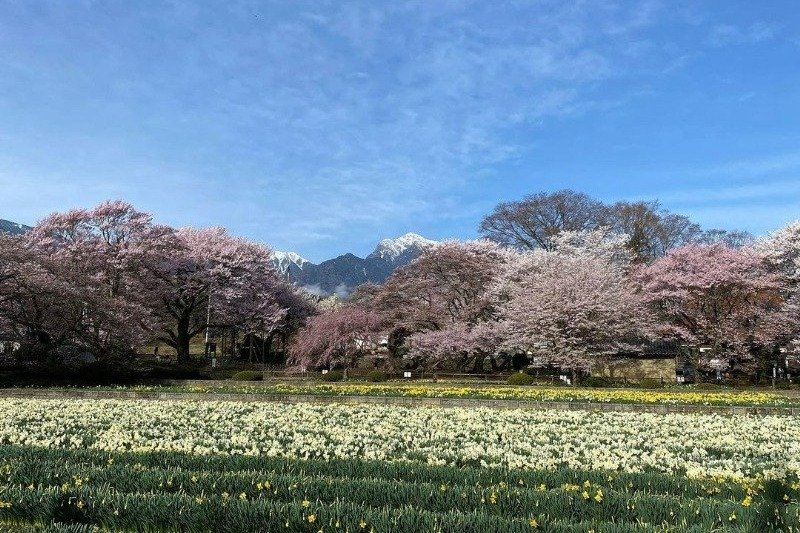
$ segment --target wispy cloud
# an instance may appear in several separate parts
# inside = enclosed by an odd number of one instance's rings
[[[568,168],[598,136],[620,134],[614,121],[655,96],[676,93],[667,83],[714,46],[763,41],[778,35],[779,27],[737,20],[724,25],[690,1],[679,6],[667,0],[566,2],[554,0],[491,3],[466,0],[367,2],[216,0],[201,3],[183,0],[147,5],[32,2],[0,5],[0,185],[8,187],[0,197],[0,216],[20,215],[25,223],[51,210],[112,196],[129,198],[171,224],[225,224],[235,231],[323,260],[330,250],[372,240],[383,232],[417,229],[420,221],[444,232],[497,200],[496,182],[511,167],[520,175],[538,172],[549,155],[539,152],[549,139],[560,140],[562,162],[550,168],[558,180],[569,177]],[[792,159],[739,164],[770,178]],[[708,175],[730,177],[736,169],[720,169]],[[666,115],[684,103],[669,102],[662,107]],[[619,137],[613,143],[632,145],[636,139]],[[594,162],[606,160],[607,152],[598,148]],[[590,120],[601,128],[583,130]],[[647,121],[650,107],[640,111]]]
[[[689,170],[696,176],[726,177],[736,179],[756,178],[768,175],[775,175],[783,172],[796,170],[800,171],[800,151],[793,150],[758,157],[742,158],[697,169]]]
[[[728,228],[745,228],[758,233],[772,230],[789,221],[800,218],[800,152],[786,152],[765,157],[740,159],[703,168],[685,169],[673,169],[674,174],[693,178],[693,185],[683,181],[675,188],[664,188],[653,193],[636,195],[641,198],[657,198],[672,209],[687,214],[705,226]]]
[[[763,22],[756,22],[748,26],[744,27],[732,24],[723,24],[715,25],[711,30],[709,37],[710,44],[717,46],[748,44],[758,43],[770,40],[776,36],[778,29],[776,25]]]
[[[414,220],[430,210],[434,199],[485,167],[511,160],[527,149],[526,140],[507,135],[508,128],[579,114],[593,108],[617,105],[624,94],[597,96],[597,86],[652,61],[652,56],[631,57],[613,36],[632,35],[654,22],[658,4],[650,1],[633,10],[619,10],[601,1],[578,9],[555,1],[547,9],[532,10],[509,4],[501,11],[482,4],[411,2],[394,4],[336,4],[324,7],[308,3],[297,16],[274,20],[262,14],[263,26],[232,38],[226,31],[207,39],[202,50],[211,62],[204,68],[217,73],[233,66],[254,68],[254,75],[221,84],[219,96],[204,113],[211,119],[238,123],[240,140],[229,141],[242,160],[259,161],[264,203],[281,209],[263,216],[264,223],[281,220],[270,236],[303,247],[321,239],[333,239],[355,227],[374,227],[388,220]],[[228,162],[218,168],[221,173],[231,173],[240,165]],[[274,123],[274,134],[262,134],[263,122]],[[259,51],[257,62],[242,50]]]
[[[741,184],[723,185],[717,185],[713,187],[704,187],[690,188],[677,191],[667,191],[658,197],[662,200],[668,202],[679,202],[684,205],[693,204],[705,204],[710,203],[727,205],[732,202],[745,202],[752,205],[756,200],[771,199],[785,199],[789,197],[800,197],[800,175],[798,179],[786,181],[773,181]]]

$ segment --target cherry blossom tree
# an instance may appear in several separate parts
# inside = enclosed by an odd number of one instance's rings
[[[76,263],[75,267],[87,273],[94,284],[104,288],[111,297],[123,295],[129,300],[139,291],[141,283],[149,281],[141,275],[157,257],[166,253],[174,243],[169,238],[173,233],[172,228],[153,224],[151,215],[137,210],[129,203],[122,201],[106,201],[91,209],[75,209],[62,213],[54,213],[39,222],[31,233],[31,237],[38,247],[62,260]]]
[[[24,261],[22,251],[21,237],[0,232],[0,306],[14,296],[13,285],[13,280],[19,276],[20,266]]]
[[[505,334],[504,346],[508,349],[527,352],[552,365],[571,369],[575,372],[589,369],[592,363],[619,352],[633,349],[649,330],[648,312],[641,297],[611,256],[591,253],[560,253],[556,250],[552,252],[539,251],[523,256],[508,268],[500,285],[505,301],[502,312]]]
[[[403,325],[412,331],[439,330],[455,323],[473,324],[489,318],[493,312],[493,303],[487,298],[489,289],[501,267],[515,253],[489,241],[481,240],[463,243],[455,241],[446,241],[425,250],[418,258],[408,265],[397,270],[378,291],[375,301],[378,308],[388,314],[395,323]]]
[[[76,209],[61,213],[55,213],[43,219],[29,232],[15,238],[3,237],[3,253],[1,310],[5,330],[15,333],[22,342],[37,344],[45,354],[65,344],[77,345],[101,356],[116,352],[130,352],[131,347],[145,340],[153,323],[148,303],[143,296],[151,281],[147,268],[167,246],[166,238],[172,233],[169,228],[154,225],[149,215],[137,211],[124,201],[104,202],[92,209]]]
[[[352,368],[367,354],[376,350],[381,341],[386,323],[384,317],[374,311],[352,306],[340,306],[308,319],[306,326],[295,335],[290,346],[288,363],[305,369],[323,367],[333,368],[337,367]]]
[[[585,257],[591,257],[625,269],[629,268],[634,256],[629,247],[629,235],[617,233],[604,226],[593,230],[569,231],[562,232],[552,237],[552,247],[554,251],[563,256]]]
[[[663,258],[637,271],[635,277],[642,287],[646,298],[660,317],[659,332],[690,343],[712,347],[708,359],[717,358],[733,364],[743,364],[753,361],[755,348],[774,343],[784,326],[783,297],[784,282],[778,275],[768,270],[763,254],[751,247],[733,248],[723,244],[705,245],[694,244],[673,250]]]
[[[790,223],[760,240],[756,246],[759,251],[764,257],[770,267],[776,271],[783,273],[793,286],[800,284],[800,220]]]
[[[150,268],[168,253],[173,243],[171,228],[153,224],[151,216],[122,201],[108,201],[90,209],[75,209],[61,213],[55,213],[40,221],[24,239],[39,257],[40,266],[49,272],[58,283],[70,286],[73,299],[78,299],[81,316],[79,338],[97,351],[105,351],[114,346],[125,348],[145,341],[154,324],[146,295],[153,280]]]
[[[784,279],[786,284],[786,297],[783,307],[783,315],[779,327],[783,334],[780,339],[781,344],[790,345],[793,352],[800,344],[800,220],[790,223],[758,241],[756,247],[764,257],[771,272],[776,274]]]
[[[14,334],[22,343],[39,345],[45,353],[76,338],[81,333],[85,308],[81,294],[70,282],[59,275],[58,262],[52,262],[31,245],[30,240],[24,236],[0,235],[0,324],[3,332]]]
[[[89,209],[76,209],[47,216],[28,233],[15,237],[0,234],[0,324],[5,332],[13,332],[22,340],[40,345],[46,353],[65,344],[79,345],[99,355],[121,350],[131,353],[134,348],[157,337],[176,349],[180,362],[188,359],[191,339],[206,330],[210,311],[212,322],[247,335],[285,335],[315,309],[279,277],[271,262],[269,247],[230,236],[222,228],[177,230],[154,224],[151,216],[122,201],[109,201]]]
[[[450,366],[459,369],[467,369],[477,372],[482,370],[484,362],[488,359],[494,371],[498,369],[496,356],[505,334],[502,322],[488,321],[472,325],[461,322],[455,323],[444,329],[416,332],[407,339],[410,346],[408,355],[412,360],[414,366],[422,366],[432,369],[445,369]]]
[[[271,331],[286,319],[286,310],[278,299],[278,293],[285,286],[271,263],[270,249],[265,246],[229,235],[223,228],[198,229],[182,228],[176,232],[176,246],[169,260],[163,263],[157,273],[158,280],[154,296],[160,300],[155,310],[160,322],[161,340],[176,349],[180,363],[188,361],[191,339],[206,330],[209,312],[213,322],[239,327],[244,331]]]
[[[482,324],[496,320],[496,304],[489,291],[504,264],[519,253],[487,240],[467,242],[447,241],[427,249],[412,263],[397,270],[383,286],[369,286],[361,288],[354,296],[357,301],[365,303],[385,315],[389,323],[389,339],[396,355],[400,354],[400,347],[407,346],[407,357],[416,364],[431,365],[449,363],[457,364],[460,369],[479,369],[487,356],[491,358],[492,364],[496,366],[491,335],[485,335]],[[465,341],[467,331],[472,342],[470,348],[463,347],[453,351],[445,347],[436,348],[434,340],[450,338],[459,342]]]

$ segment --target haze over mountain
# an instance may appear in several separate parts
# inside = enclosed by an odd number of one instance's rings
[[[357,286],[365,282],[383,283],[395,269],[411,262],[426,248],[437,243],[414,233],[408,233],[394,239],[383,239],[365,259],[350,253],[316,264],[310,262],[293,252],[276,251],[273,255],[273,261],[277,269],[289,279],[317,294],[324,296],[335,294],[342,296],[349,294]]]

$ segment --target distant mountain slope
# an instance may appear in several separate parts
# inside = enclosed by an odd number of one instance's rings
[[[13,234],[21,234],[26,232],[33,228],[32,227],[21,224],[2,219],[0,219],[0,232],[8,233]]]
[[[434,245],[436,241],[430,240],[413,233],[409,233],[394,239],[385,239],[380,242],[373,252],[363,259],[350,253],[316,264],[310,263],[294,252],[274,252],[273,261],[277,269],[289,279],[315,293],[322,295],[338,294],[342,296],[350,293],[357,286],[366,282],[383,283],[395,269],[411,262],[427,247]]]

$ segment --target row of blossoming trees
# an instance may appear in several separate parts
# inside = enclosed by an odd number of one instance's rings
[[[653,261],[638,260],[629,236],[604,227],[588,230],[564,230],[548,236],[548,246],[523,250],[487,240],[468,242],[445,242],[426,250],[416,261],[396,271],[385,284],[362,286],[345,305],[312,318],[294,339],[293,362],[304,367],[334,366],[351,367],[374,352],[373,348],[387,338],[390,353],[415,366],[477,370],[490,363],[493,368],[509,366],[514,357],[531,358],[562,368],[585,370],[596,360],[617,354],[636,352],[647,340],[666,339],[711,348],[699,363],[723,362],[738,370],[749,371],[773,359],[780,348],[790,347],[798,336],[800,292],[800,222],[789,225],[762,240],[745,243],[691,243],[670,249]]]
[[[552,365],[581,371],[603,357],[639,350],[647,340],[666,339],[710,347],[702,364],[714,359],[746,371],[772,359],[781,348],[792,350],[800,331],[800,221],[759,240],[734,235],[735,239],[698,238],[698,230],[680,216],[656,212],[653,204],[616,204],[613,212],[577,194],[563,191],[546,197],[537,195],[515,205],[502,204],[483,222],[489,239],[467,242],[447,241],[425,250],[414,262],[396,271],[383,285],[363,285],[343,305],[327,307],[281,279],[272,265],[270,248],[228,234],[222,229],[180,229],[154,224],[150,216],[121,201],[50,215],[22,236],[0,235],[0,332],[43,355],[58,355],[63,348],[76,346],[101,356],[129,352],[156,339],[175,348],[179,361],[188,361],[190,341],[206,329],[209,318],[241,334],[287,335],[303,325],[292,341],[289,364],[308,368],[357,366],[386,341],[395,366],[468,370],[508,367],[535,358]]]
[[[210,308],[214,323],[230,325],[242,332],[273,332],[307,316],[310,305],[278,276],[271,264],[270,248],[229,235],[224,229],[180,229],[154,224],[150,215],[138,211],[125,202],[112,201],[90,209],[77,209],[52,215],[39,222],[32,230],[20,236],[0,235],[0,333],[13,335],[21,344],[44,356],[56,355],[65,347],[79,347],[100,356],[132,352],[136,347],[158,340],[175,348],[179,361],[188,361],[190,340],[205,329]]]

